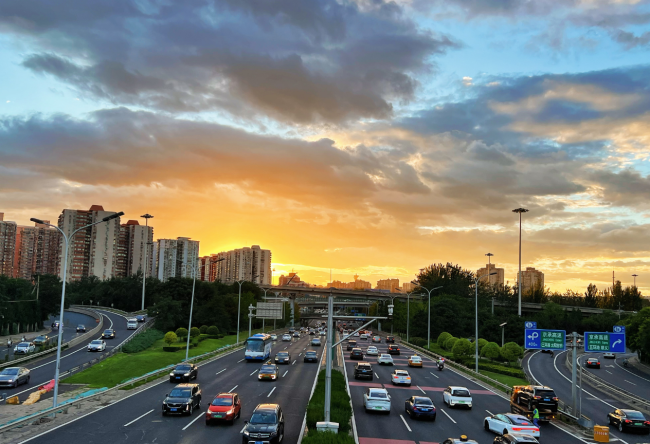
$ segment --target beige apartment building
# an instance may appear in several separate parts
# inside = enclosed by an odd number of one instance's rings
[[[223,282],[233,282],[243,280],[268,285],[272,284],[272,270],[271,266],[272,254],[270,250],[263,249],[258,245],[251,246],[219,253],[215,255],[211,255],[213,266],[203,275]]]
[[[17,223],[10,221],[4,221],[4,213],[0,213],[0,275],[12,277],[14,273],[14,264],[17,228]]]
[[[152,271],[151,275],[164,282],[173,277],[188,278],[192,278],[196,267],[197,278],[199,275],[199,241],[195,241],[187,237],[179,237],[176,239],[158,239],[153,246],[153,254],[154,260],[152,264]]]
[[[496,285],[503,286],[505,282],[504,268],[497,268],[495,264],[486,264],[486,266],[477,270],[477,277],[483,276],[485,275],[486,277],[482,278],[480,282],[488,282],[492,285]],[[491,272],[495,272],[498,274],[488,276]]]
[[[60,266],[60,258],[59,254],[62,237],[60,232],[56,229],[43,224],[36,223],[34,227],[22,226],[17,227],[15,247],[14,266],[13,274],[15,278],[30,279],[35,275],[46,274],[57,274]]]
[[[382,279],[377,281],[376,289],[384,290],[388,290],[391,292],[395,292],[400,288],[399,283],[399,279]]]
[[[538,270],[533,267],[526,267],[526,269],[522,271],[522,294],[537,286],[544,287],[544,273]],[[515,288],[519,288],[517,282],[515,284]]]
[[[149,277],[153,261],[153,226],[141,226],[137,220],[130,220],[125,224],[121,224],[118,245],[116,276],[123,277],[134,275],[146,269]],[[146,264],[144,263],[145,259],[145,249],[146,251]]]
[[[345,283],[341,281],[336,280],[327,284],[327,287],[334,287],[338,289],[368,290],[372,288],[372,287],[370,282],[361,280],[358,275],[354,274],[354,282]]]

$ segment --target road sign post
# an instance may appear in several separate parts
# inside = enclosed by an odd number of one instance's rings
[[[601,332],[585,332],[584,335],[585,336],[584,347],[585,352],[602,352],[625,353],[625,334],[623,328],[623,333]],[[614,326],[618,328],[622,326]]]
[[[556,351],[557,350],[566,350],[566,331],[562,330],[529,329],[528,329],[525,329],[525,349],[534,349],[538,350],[545,349]]]

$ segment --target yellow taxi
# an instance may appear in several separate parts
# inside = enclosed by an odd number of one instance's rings
[[[263,364],[258,373],[258,380],[269,380],[274,381],[279,379],[279,369],[277,365],[271,364]]]
[[[411,367],[423,367],[422,357],[421,359],[421,357],[417,355],[412,355],[408,360],[408,366]]]

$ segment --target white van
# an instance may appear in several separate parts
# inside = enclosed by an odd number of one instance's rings
[[[133,318],[131,318],[127,320],[127,329],[129,330],[134,329],[134,330],[138,328],[138,323],[137,319]]]

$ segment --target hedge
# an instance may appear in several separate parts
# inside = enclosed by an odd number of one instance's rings
[[[171,352],[175,352],[181,350],[186,350],[187,346],[188,345],[183,345],[181,346],[165,346],[161,349],[163,349],[163,351]],[[191,349],[195,347],[195,345],[191,343],[190,342],[189,348]]]
[[[450,333],[446,332],[442,332],[438,337],[436,343],[437,341],[438,346],[444,349],[445,347],[445,343],[447,340],[448,339],[452,337],[452,336]]]
[[[156,341],[161,339],[164,337],[164,333],[158,330],[154,329],[150,329],[142,333],[136,335],[127,343],[121,348],[124,353],[135,353],[140,352],[152,346]]]
[[[339,370],[332,370],[331,421],[339,423],[339,434],[334,436],[348,435],[350,428],[350,420],[352,413],[350,402],[350,398],[347,393],[345,379],[344,375]],[[307,407],[307,426],[309,430],[309,436],[316,434],[323,434],[316,431],[316,423],[324,420],[325,386],[325,371],[321,370],[318,376],[318,381],[313,395]],[[325,441],[316,440],[308,442],[318,443],[327,442],[338,443],[342,441]]]
[[[419,337],[411,337],[409,341],[411,344],[422,347],[426,347],[427,343],[427,340],[423,338]]]

